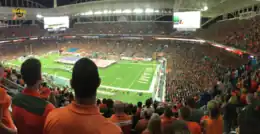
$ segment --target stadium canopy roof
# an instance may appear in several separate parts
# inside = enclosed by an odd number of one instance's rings
[[[260,1],[254,0],[197,0],[200,2],[207,3],[208,9],[209,10],[204,13],[203,12],[203,16],[210,16],[212,17],[223,14],[224,13],[228,13],[233,11],[238,10],[242,8],[248,7],[256,4],[260,4]],[[182,0],[185,1],[187,0]],[[194,1],[196,0],[193,0]]]
[[[204,8],[206,5],[208,8],[208,10],[203,12],[202,15],[206,17],[212,17],[220,15],[224,13],[228,13],[236,10],[256,4],[260,2],[256,0],[73,0],[73,2],[71,2],[71,5],[66,5],[61,7],[65,8],[65,7],[69,8],[73,5],[77,4],[82,5],[77,7],[81,8],[83,4],[84,5],[87,4],[86,5],[95,3],[94,5],[98,4],[102,4],[103,6],[101,7],[111,7],[116,8],[118,4],[119,6],[120,4],[120,8],[129,8],[129,3],[131,3],[131,6],[135,4],[138,8],[139,3],[144,3],[140,5],[142,5],[147,2],[147,6],[152,5],[154,5],[153,2],[158,2],[161,6],[159,7],[164,8],[172,8],[176,10],[174,11],[181,11],[190,10],[188,11],[195,10],[200,10]],[[34,0],[37,1],[39,0]],[[156,8],[158,7],[153,7]]]
[[[200,10],[207,6],[208,10],[203,12],[202,15],[206,17],[212,17],[220,15],[224,13],[228,13],[245,7],[248,7],[255,4],[260,3],[260,0],[259,1],[255,0],[56,0],[58,1],[58,5],[62,5],[61,8],[66,8],[71,9],[71,7],[85,8],[89,6],[82,6],[90,4],[92,6],[97,4],[101,4],[103,6],[97,6],[100,7],[111,7],[116,8],[119,4],[121,9],[122,8],[129,8],[129,3],[133,3],[130,5],[135,5],[138,7],[139,3],[144,3],[140,5],[144,5],[145,2],[147,6],[152,5],[154,5],[153,2],[157,2],[161,4],[160,8],[172,8],[176,10],[174,11],[196,10]],[[48,7],[53,4],[53,0],[30,0],[39,3]],[[76,6],[75,5],[75,4],[80,4]],[[157,8],[159,7],[155,7],[153,8]]]

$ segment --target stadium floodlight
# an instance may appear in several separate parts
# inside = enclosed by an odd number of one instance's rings
[[[131,13],[133,12],[129,9],[126,9],[121,12],[123,13]]]
[[[204,6],[203,11],[207,11],[208,10],[208,6]]]
[[[113,11],[114,14],[118,14],[122,13],[122,10],[121,9],[117,9]]]
[[[96,15],[98,15],[104,13],[100,11],[97,11],[93,13]]]
[[[85,12],[85,15],[93,15],[93,12],[91,11],[87,11],[89,12]]]
[[[104,14],[108,14],[108,10],[104,10],[103,12]]]
[[[44,17],[40,14],[37,14],[36,17],[40,19],[41,18],[42,18]]]
[[[145,11],[145,13],[153,13],[154,11],[154,9],[148,8],[146,8]]]
[[[159,13],[159,10],[154,10],[155,13]]]
[[[134,9],[133,12],[138,14],[143,13],[143,9],[136,8],[138,9]]]

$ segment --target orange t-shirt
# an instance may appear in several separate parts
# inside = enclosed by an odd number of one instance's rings
[[[172,118],[169,118],[165,116],[163,115],[165,114],[161,115],[161,124],[162,128],[164,128],[168,126],[169,125],[171,125],[174,120],[175,120],[177,119],[170,117]]]
[[[205,134],[222,134],[223,132],[223,120],[222,116],[219,116],[219,118],[217,120],[209,118],[205,120]]]
[[[150,120],[145,119],[141,119],[141,121],[140,119],[135,127],[135,130],[137,133],[141,133],[142,132],[147,128],[148,122]]]
[[[201,134],[201,128],[199,124],[195,122],[187,122],[188,127],[191,133],[192,134]]]
[[[73,101],[72,103],[65,107],[56,109],[49,113],[46,120],[44,128],[44,134],[121,134],[122,132],[120,128],[105,118],[100,114],[99,109],[97,106],[93,105],[83,105],[77,104]]]
[[[124,113],[125,114],[113,114],[110,118],[110,120],[118,126],[121,127],[122,130],[124,134],[130,134],[131,132],[132,123],[131,116],[128,115]]]
[[[7,127],[12,129],[16,129],[16,128],[13,122],[10,111],[9,112],[9,107],[11,103],[11,97],[7,94],[5,89],[4,88],[0,88],[0,105],[2,105],[3,111],[2,123]]]

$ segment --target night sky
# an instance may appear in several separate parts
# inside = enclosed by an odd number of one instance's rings
[[[47,7],[53,7],[53,0],[31,0],[34,1],[43,5]],[[72,4],[72,3],[76,3],[77,0],[57,0],[58,6]],[[95,0],[78,0],[81,1],[97,1]]]

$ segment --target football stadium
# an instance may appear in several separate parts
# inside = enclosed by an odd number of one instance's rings
[[[154,86],[159,69],[159,64],[148,59],[147,61],[136,61],[122,60],[118,61],[112,60],[92,59],[97,65],[99,67],[100,77],[102,81],[100,88],[98,91],[98,97],[103,98],[111,98],[128,102],[132,103],[136,103],[141,100],[144,101],[148,98],[152,96]],[[69,81],[71,78],[71,71],[73,66],[75,62],[81,58],[76,52],[71,53],[73,54],[59,55],[58,51],[56,52],[51,52],[47,54],[40,56],[33,55],[31,56],[36,57],[43,63],[43,72],[47,75],[53,76],[54,79],[53,84],[61,86],[69,86]],[[19,68],[24,61],[25,61],[27,57],[20,57],[20,58],[7,62],[6,64],[11,66],[15,66]],[[75,51],[71,47],[71,49],[67,51]]]
[[[132,0],[0,0],[0,134],[161,134],[260,134],[260,64],[258,60],[260,53],[260,0]]]

